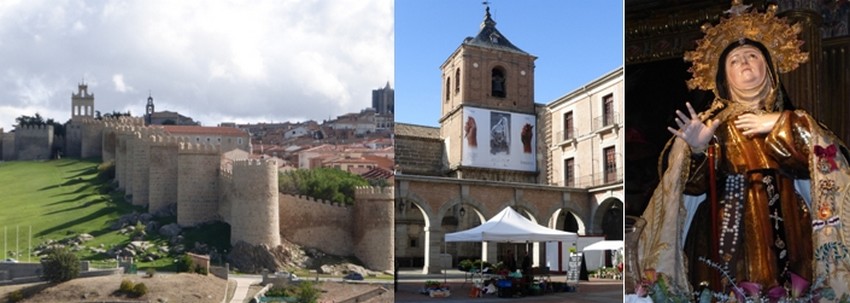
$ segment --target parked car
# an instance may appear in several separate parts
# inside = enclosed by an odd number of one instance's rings
[[[343,277],[344,280],[364,280],[363,276],[361,274],[354,272],[352,272]]]
[[[8,258],[6,259],[1,262],[0,263],[19,263],[19,261],[15,259],[11,258]]]

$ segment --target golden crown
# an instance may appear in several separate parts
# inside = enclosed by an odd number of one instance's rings
[[[715,26],[708,24],[702,25],[702,30],[705,34],[704,38],[698,41],[696,50],[685,52],[684,59],[694,63],[689,70],[694,77],[687,82],[689,89],[715,90],[716,86],[715,80],[718,67],[718,61],[724,49],[732,43],[746,38],[761,43],[768,49],[776,70],[781,73],[792,71],[808,60],[808,53],[800,51],[800,47],[804,42],[797,38],[801,30],[800,24],[789,25],[784,18],[775,17],[776,5],[769,5],[766,12],[749,11],[750,5],[743,5],[740,0],[733,0],[732,7],[726,11],[731,17],[721,19],[720,23]]]

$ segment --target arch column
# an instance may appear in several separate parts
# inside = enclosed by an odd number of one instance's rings
[[[444,232],[441,227],[436,227],[430,226],[424,228],[425,238],[425,248],[424,265],[422,273],[427,274],[439,273],[442,268],[440,261],[441,246],[443,242]]]
[[[482,244],[482,253],[481,257],[483,261],[486,261],[495,264],[498,260],[497,252],[498,254],[497,245],[499,243],[493,242],[484,241]]]

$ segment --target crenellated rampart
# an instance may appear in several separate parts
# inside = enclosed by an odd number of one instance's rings
[[[272,246],[280,245],[279,216],[277,170],[276,163],[271,160],[243,160],[234,162],[231,177],[232,187],[227,200],[222,207],[230,207],[230,212],[228,220],[231,226],[231,243],[242,241],[249,243],[266,243]]]
[[[2,159],[5,161],[9,161],[16,160],[15,147],[15,133],[4,133],[2,136]]]
[[[87,158],[102,157],[102,151],[103,137],[105,122],[93,119],[83,119],[80,136],[80,158]]]
[[[281,235],[288,240],[303,246],[316,248],[328,253],[338,255],[353,255],[351,231],[353,222],[352,217],[352,207],[337,203],[305,196],[296,196],[285,194],[280,194],[279,218]]]
[[[177,201],[177,223],[183,226],[191,226],[217,219],[218,207],[219,176],[221,152],[218,146],[205,143],[191,143],[181,142],[178,153],[177,178],[178,182]]]
[[[67,157],[78,158],[82,158],[81,153],[81,149],[82,131],[83,126],[80,124],[73,121],[65,125],[65,136],[64,141],[55,141],[58,142],[62,142],[63,156]]]
[[[150,146],[149,179],[148,210],[152,213],[156,212],[169,205],[177,203],[178,181],[177,175],[179,140],[171,136],[157,135],[152,135]]]
[[[394,187],[359,187],[355,193],[356,200],[353,210],[352,240],[354,244],[353,250],[355,255],[369,268],[380,270],[393,270],[394,264]]]
[[[15,158],[18,160],[45,160],[50,159],[52,152],[54,133],[54,129],[53,125],[39,125],[37,126],[28,126],[16,127],[14,135],[15,137]]]

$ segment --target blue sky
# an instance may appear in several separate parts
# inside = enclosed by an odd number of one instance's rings
[[[519,48],[537,57],[535,73],[535,103],[549,103],[571,91],[623,65],[623,5],[621,0],[588,1],[568,0],[491,0],[490,10],[500,32]],[[395,118],[397,122],[436,126],[440,117],[440,89],[441,81],[439,67],[467,36],[475,36],[484,17],[484,7],[481,0],[431,0],[425,1],[395,0],[395,84]]]

